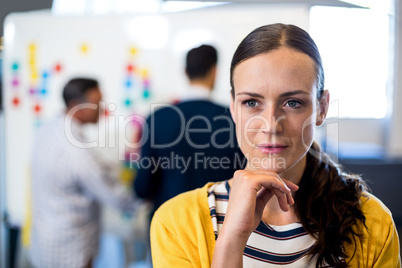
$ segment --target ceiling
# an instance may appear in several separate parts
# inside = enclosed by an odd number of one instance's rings
[[[1,3],[0,14],[0,36],[3,36],[3,21],[7,14],[14,12],[30,11],[35,10],[47,9],[51,9],[53,0],[5,0],[5,3]],[[264,3],[287,4],[309,4],[313,5],[317,4],[324,5],[340,6],[349,7],[355,7],[357,6],[338,0],[234,0],[230,1],[220,0],[207,0],[213,2],[222,2],[245,3]],[[171,0],[159,0],[162,2],[166,2]],[[177,1],[191,1],[189,0],[174,0]],[[89,0],[82,0],[87,1]]]
[[[209,2],[222,2],[243,3],[265,3],[286,4],[307,4],[318,5],[316,4],[323,5],[339,6],[348,7],[357,7],[357,5],[352,4],[345,2],[341,0],[206,0]],[[180,1],[184,2],[189,1],[195,1],[193,0],[163,0],[167,2],[170,1]]]

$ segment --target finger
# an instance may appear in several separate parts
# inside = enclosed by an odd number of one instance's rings
[[[274,194],[272,190],[267,188],[262,188],[259,192],[257,196],[257,198],[256,209],[257,213],[262,215],[262,213],[265,207],[268,202],[272,197]],[[259,201],[261,202],[258,202]]]
[[[265,206],[272,197],[274,194],[272,190],[267,188],[264,188],[264,187],[258,192],[257,199],[262,201],[260,202]]]
[[[295,202],[292,195],[289,193],[287,194],[286,195],[288,204],[290,205],[294,205]]]
[[[287,185],[288,188],[292,191],[296,191],[300,188],[297,185],[290,181],[285,179],[281,178],[279,174],[277,174],[278,179],[282,181],[283,183]]]
[[[298,190],[299,188],[299,186],[288,180],[282,179],[284,182],[288,187],[289,189],[290,187],[290,190],[294,192]]]
[[[278,200],[284,204],[284,206],[282,207],[287,207],[287,205],[292,205],[294,204],[294,200],[292,195],[290,192],[286,193],[283,192],[278,189],[272,188],[267,188],[263,187],[259,192],[257,196],[257,198],[261,199],[264,204],[265,205],[270,199],[274,194],[278,196]]]
[[[255,172],[257,172],[262,175],[264,175],[276,177],[282,182],[287,185],[288,189],[289,187],[291,191],[297,191],[299,188],[299,186],[288,180],[281,177],[280,176],[280,175],[275,172],[271,171],[261,170],[259,170]]]
[[[288,186],[289,192],[286,192],[285,195],[286,200],[286,204],[291,205],[295,204],[294,203],[293,197],[291,193],[291,190]],[[277,178],[280,182],[284,183],[287,187],[287,185],[284,180],[285,179],[280,178],[279,174]],[[289,181],[286,182],[290,183],[291,187],[294,189],[296,188],[292,186],[296,186],[298,189],[298,186]]]
[[[271,188],[279,190],[284,193],[290,193],[291,191],[289,187],[281,180],[276,177],[271,177],[273,176],[268,177],[266,176],[263,176],[259,177],[259,182],[261,185],[262,186],[266,188]]]
[[[286,194],[282,192],[277,189],[273,189],[274,194],[277,196],[279,205],[282,210],[286,212],[289,210],[289,205],[287,199]]]

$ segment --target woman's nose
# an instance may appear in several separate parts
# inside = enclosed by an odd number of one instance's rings
[[[279,133],[283,131],[283,128],[282,121],[286,118],[285,115],[281,115],[279,109],[278,109],[273,105],[269,106],[267,106],[267,108],[263,111],[262,116],[264,122],[261,126],[261,131],[267,134],[272,134]]]

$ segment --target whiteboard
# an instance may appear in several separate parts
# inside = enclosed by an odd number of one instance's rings
[[[31,148],[35,131],[40,124],[62,112],[64,108],[61,96],[62,87],[71,78],[77,76],[89,76],[99,80],[107,107],[112,108],[109,116],[124,117],[134,114],[145,116],[149,113],[151,104],[173,100],[186,90],[188,83],[184,74],[184,61],[186,52],[193,47],[205,43],[215,45],[219,53],[218,76],[213,97],[217,102],[228,105],[230,96],[229,69],[231,58],[239,42],[252,30],[261,25],[279,22],[295,24],[307,30],[309,18],[309,6],[302,5],[236,4],[213,7],[177,13],[121,16],[54,16],[47,12],[14,13],[6,17],[4,33],[3,90],[5,115],[6,207],[12,223],[20,225],[24,220],[29,189]],[[116,119],[107,131],[118,131],[118,123]],[[118,144],[122,133],[116,135]],[[49,159],[50,164],[58,159]]]

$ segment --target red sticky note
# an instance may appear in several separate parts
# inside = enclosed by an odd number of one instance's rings
[[[42,109],[40,105],[38,104],[37,103],[34,107],[35,114],[36,113],[40,113]]]
[[[54,68],[55,72],[58,72],[56,73],[61,72],[62,68],[62,66],[58,63],[57,63]]]
[[[12,101],[12,102],[14,106],[18,106],[20,103],[21,102],[19,98],[18,97],[14,97]]]

